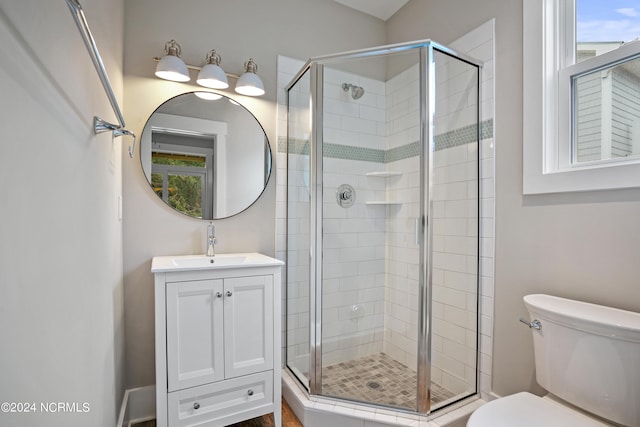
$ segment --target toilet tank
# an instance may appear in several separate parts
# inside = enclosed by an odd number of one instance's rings
[[[537,382],[550,393],[584,410],[625,426],[640,426],[640,314],[608,307],[541,294],[524,296],[524,302],[529,312],[531,321],[538,320],[542,327],[537,330],[532,327]]]

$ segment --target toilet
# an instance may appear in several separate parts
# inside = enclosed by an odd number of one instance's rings
[[[530,315],[533,336],[536,380],[549,394],[543,397],[524,392],[494,400],[482,406],[471,415],[466,427],[543,427],[640,426],[640,313],[631,312],[542,294],[524,296],[524,301]]]

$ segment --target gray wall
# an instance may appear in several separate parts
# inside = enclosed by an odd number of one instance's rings
[[[127,124],[140,133],[146,120],[156,107],[171,96],[201,87],[164,81],[155,78],[153,56],[161,56],[165,42],[173,38],[182,46],[184,60],[189,64],[200,65],[207,51],[215,48],[222,56],[221,66],[229,73],[240,74],[243,63],[251,56],[257,61],[259,74],[265,83],[266,95],[257,99],[238,96],[231,89],[224,92],[248,108],[262,124],[271,143],[272,151],[276,149],[276,59],[278,54],[303,59],[313,56],[384,44],[385,38],[385,24],[380,20],[342,6],[330,0],[248,0],[217,2],[201,0],[176,1],[166,0],[128,0],[125,4],[125,112]],[[154,364],[153,279],[150,269],[152,256],[160,255],[204,253],[206,223],[185,217],[165,207],[150,190],[136,159],[124,162],[124,275],[125,287],[127,387],[155,384]],[[275,180],[273,175],[261,199],[245,212],[231,218],[215,221],[219,252],[235,252],[258,251],[270,255],[275,255]],[[236,80],[230,79],[232,87]]]
[[[522,2],[509,0],[486,0],[475,2],[464,0],[411,0],[406,7],[388,21],[388,41],[393,42],[405,39],[430,37],[444,44],[492,17],[496,18],[495,92],[496,218],[495,314],[493,358],[493,392],[501,396],[523,390],[542,391],[535,383],[531,338],[528,329],[518,322],[518,318],[527,316],[521,297],[531,293],[545,293],[633,310],[640,311],[640,244],[640,190],[593,192],[536,196],[522,196],[522,104],[522,56],[522,6]]]
[[[91,128],[94,114],[114,121],[114,116],[75,24],[64,1],[0,0],[0,129],[0,181],[3,187],[0,212],[0,402],[34,402],[37,412],[25,414],[0,413],[0,426],[114,426],[123,393],[124,347],[122,260],[122,224],[118,218],[118,197],[121,193],[121,138],[112,141],[111,134],[95,136]],[[123,0],[82,0],[83,5],[117,95],[122,99]],[[39,403],[78,402],[83,412],[43,413]]]

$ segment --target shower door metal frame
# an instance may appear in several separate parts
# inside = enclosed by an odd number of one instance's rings
[[[322,395],[322,334],[323,248],[323,129],[323,96],[324,92],[323,83],[323,65],[313,61],[311,65],[310,85],[311,91],[310,97],[311,103],[312,125],[309,150],[310,162],[310,187],[312,191],[310,209],[310,281],[316,285],[309,293],[310,297],[310,379],[309,390],[311,394]]]
[[[375,48],[358,50],[317,57],[309,59],[284,90],[288,92],[305,72],[310,71],[310,93],[312,118],[309,153],[310,161],[310,188],[312,192],[310,200],[310,265],[309,277],[311,289],[309,294],[310,338],[310,371],[309,392],[313,395],[322,395],[322,338],[323,192],[323,70],[325,63],[398,53],[419,48],[420,126],[420,206],[419,229],[420,241],[419,308],[417,374],[417,391],[416,412],[429,415],[431,407],[431,343],[432,249],[433,233],[430,225],[432,198],[433,151],[435,147],[433,131],[435,100],[435,50],[481,68],[482,62],[430,40],[417,42],[402,43]],[[478,81],[478,105],[477,110],[478,144],[480,140],[480,81]],[[477,371],[476,392],[479,376]],[[479,350],[476,344],[476,358]]]
[[[419,222],[421,226],[419,247],[420,255],[420,267],[418,296],[419,304],[418,310],[419,316],[417,346],[417,399],[416,406],[417,412],[426,414],[430,412],[431,376],[431,331],[432,259],[431,251],[432,243],[432,228],[429,223],[431,215],[432,150],[433,144],[433,105],[435,97],[435,76],[432,77],[434,64],[433,47],[430,42],[427,46],[420,47],[419,55],[420,103],[419,109],[420,115],[420,215]]]

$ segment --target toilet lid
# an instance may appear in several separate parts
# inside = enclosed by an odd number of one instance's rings
[[[477,409],[471,416],[466,427],[568,427],[602,427],[607,425],[551,400],[542,398],[526,392],[522,392],[492,401]]]

